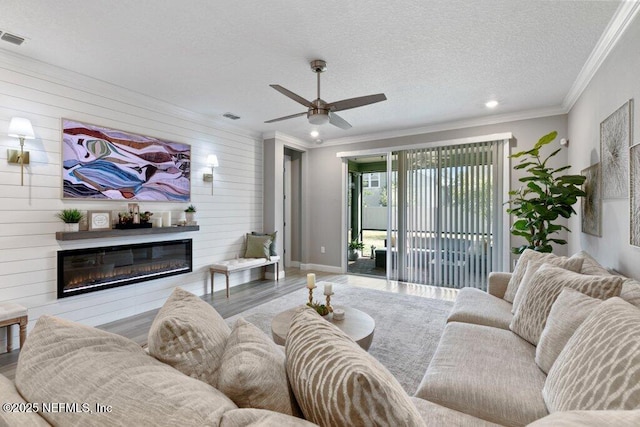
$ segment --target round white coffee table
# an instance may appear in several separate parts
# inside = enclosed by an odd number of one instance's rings
[[[344,332],[366,351],[371,345],[375,328],[375,321],[367,314],[355,308],[344,306],[334,306],[333,308],[339,308],[345,311],[344,319],[340,320],[333,319],[331,314],[327,320],[332,323]],[[271,323],[273,340],[277,344],[284,345],[290,327],[291,321],[293,315],[299,307],[294,307],[275,316]]]

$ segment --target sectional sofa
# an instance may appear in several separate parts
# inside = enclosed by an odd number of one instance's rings
[[[66,426],[137,425],[232,426],[499,426],[640,426],[640,283],[609,274],[585,253],[568,259],[526,252],[513,274],[495,273],[490,276],[488,293],[465,287],[459,294],[434,356],[414,397],[407,395],[395,378],[376,360],[335,327],[306,307],[295,314],[284,348],[276,345],[264,332],[241,319],[230,329],[216,311],[196,296],[177,288],[165,304],[150,327],[147,350],[126,338],[53,317],[43,316],[32,330],[20,354],[14,383],[0,376],[0,399],[5,405],[0,413],[0,425],[19,426],[59,425]]]

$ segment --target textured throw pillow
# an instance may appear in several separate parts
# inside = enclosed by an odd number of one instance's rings
[[[519,286],[526,271],[528,262],[531,261],[543,263],[557,258],[568,259],[567,257],[559,257],[551,253],[541,253],[527,248],[520,256],[508,284],[507,289],[503,298],[507,301],[513,303]]]
[[[246,248],[244,258],[263,258],[270,259],[270,248],[272,241],[270,236],[258,236],[247,234],[246,237]]]
[[[634,279],[625,279],[621,290],[620,297],[636,307],[640,308],[640,282]]]
[[[582,274],[593,275],[610,275],[611,273],[589,254],[585,251],[581,251],[573,255],[572,255],[570,259],[583,259],[583,263],[582,267],[580,271]]]
[[[306,419],[322,426],[360,426],[377,425],[400,426],[425,426],[424,422],[409,397],[391,373],[383,366],[334,325],[323,319],[311,308],[301,308],[293,317],[285,345],[287,360],[287,371],[293,391]]]
[[[558,357],[550,371],[543,389],[543,396],[549,412],[577,410],[631,410],[640,408],[640,310],[620,298],[611,298],[601,304],[582,324],[576,331]]]
[[[149,354],[161,361],[177,369],[183,373],[216,387],[221,359],[227,339],[231,331],[220,315],[208,304],[195,295],[181,289],[177,287],[158,313],[151,326],[148,335],[148,346]]]
[[[78,406],[78,411],[40,411],[50,424],[58,426],[192,426],[217,425],[224,412],[238,408],[232,401],[210,385],[187,376],[148,355],[140,346],[125,337],[49,316],[41,316],[21,349],[16,372],[15,384],[20,393],[27,401],[87,405],[92,413],[82,412],[82,406]],[[96,404],[111,406],[112,411],[96,412]]]
[[[268,236],[270,237],[272,241],[270,247],[270,256],[277,256],[276,246],[277,232],[277,231],[272,232],[274,233],[266,233],[252,232],[251,235],[260,236]]]
[[[623,279],[617,276],[594,276],[584,275],[549,265],[543,265],[531,278],[528,289],[509,326],[513,332],[534,345],[538,344],[541,335],[551,308],[557,297],[565,287],[571,288],[595,298],[604,299],[619,295]]]
[[[541,261],[529,260],[526,266],[525,273],[522,278],[516,292],[516,294],[513,300],[512,313],[515,313],[526,293],[528,291],[531,278],[539,269],[542,265],[547,264],[575,272],[580,272],[583,263],[583,259],[574,259],[563,257],[555,257],[543,262]]]
[[[238,318],[226,344],[220,367],[217,388],[230,398],[241,408],[255,408],[266,409],[290,415],[300,415],[299,409],[289,386],[286,374],[285,355],[282,349],[274,343],[272,339],[254,325]]]
[[[567,343],[575,331],[582,323],[602,302],[602,300],[590,297],[580,292],[569,288],[564,288],[552,306],[550,313],[536,349],[536,355],[535,360],[538,366],[546,373],[548,373],[556,359]]]

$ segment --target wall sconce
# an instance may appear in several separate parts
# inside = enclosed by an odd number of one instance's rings
[[[21,172],[21,186],[24,186],[24,179],[23,174],[25,164],[29,164],[29,152],[23,150],[24,146],[24,139],[35,139],[35,135],[30,120],[25,118],[13,117],[10,122],[7,136],[19,138],[20,144],[20,151],[11,149],[7,149],[7,159],[9,164],[20,164]]]
[[[212,154],[213,155],[208,155],[207,160],[207,164],[211,169],[211,174],[205,173],[203,177],[204,182],[211,182],[212,192],[212,196],[213,194],[213,178],[214,168],[218,167],[219,166],[219,162],[218,161],[217,156]]]

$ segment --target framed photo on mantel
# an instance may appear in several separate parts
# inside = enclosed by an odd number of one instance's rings
[[[93,210],[95,211],[88,211],[87,215],[88,231],[111,230],[112,226],[111,212],[103,210],[104,211]]]

